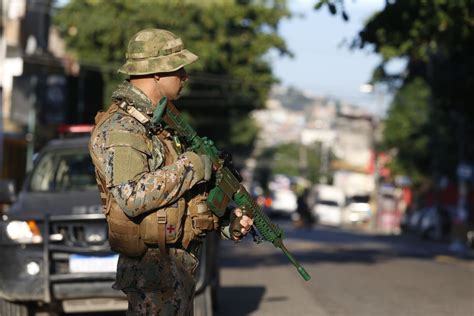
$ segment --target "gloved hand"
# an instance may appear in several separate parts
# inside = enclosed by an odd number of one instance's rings
[[[201,181],[202,180],[207,181],[211,179],[212,173],[212,163],[208,155],[198,155],[191,151],[187,151],[180,156],[185,158],[191,162],[192,168],[195,174],[193,178],[197,181]]]
[[[236,208],[231,214],[230,221],[230,234],[233,240],[237,241],[241,239],[247,235],[250,231],[252,227],[253,223],[253,219],[245,213],[245,216],[240,208]]]

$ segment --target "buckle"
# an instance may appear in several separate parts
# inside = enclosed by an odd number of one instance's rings
[[[166,224],[167,220],[167,216],[165,211],[164,214],[157,214],[157,222],[160,224]]]

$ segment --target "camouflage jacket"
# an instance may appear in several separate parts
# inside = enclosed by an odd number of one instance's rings
[[[205,202],[207,195],[205,184],[201,185],[204,174],[202,162],[199,156],[191,152],[184,152],[178,138],[170,131],[164,130],[156,135],[149,136],[143,124],[124,111],[119,108],[93,130],[89,147],[92,155],[96,157],[94,161],[97,171],[105,180],[105,185],[122,211],[130,218],[144,218],[140,228],[152,232],[156,230],[154,226],[156,219],[150,218],[149,214],[164,208],[172,210],[167,214],[172,216],[187,217],[185,223],[177,222],[184,227],[167,227],[166,238],[167,244],[179,241],[179,234],[173,237],[172,232],[179,233],[183,230],[189,232],[185,239],[184,246],[195,238],[204,236],[205,232],[219,228],[220,220],[209,211]],[[150,100],[146,95],[126,81],[111,95],[115,103],[125,101],[130,102],[138,110],[148,114],[152,113],[153,107]],[[176,158],[170,163],[168,159],[171,154]]]
[[[148,138],[145,127],[135,119],[123,111],[118,110],[112,117],[102,124],[91,140],[91,148],[99,159],[99,163],[96,167],[105,178],[106,185],[121,208],[129,217],[135,217],[146,212],[165,206],[175,201],[202,179],[202,164],[198,156],[190,154],[180,155],[174,164],[162,167],[165,157],[165,150],[164,145],[157,135]],[[113,94],[114,101],[126,100],[133,103],[138,110],[148,113],[153,110],[151,102],[147,96],[129,83],[125,81]],[[182,154],[176,145],[178,154]],[[170,133],[169,138],[173,137]]]

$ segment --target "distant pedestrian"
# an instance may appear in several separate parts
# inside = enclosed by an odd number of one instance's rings
[[[299,216],[298,220],[295,222],[295,226],[298,227],[311,227],[314,223],[314,219],[311,212],[310,208],[308,204],[309,190],[310,189],[306,188],[297,196],[297,207],[296,211]]]

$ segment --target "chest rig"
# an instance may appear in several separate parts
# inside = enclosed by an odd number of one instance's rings
[[[123,212],[111,193],[107,189],[103,170],[101,170],[98,158],[89,144],[91,156],[96,167],[96,177],[106,218],[108,224],[109,242],[112,249],[122,254],[132,257],[137,257],[143,255],[149,247],[158,247],[162,254],[166,254],[168,247],[175,247],[187,249],[191,241],[203,239],[207,231],[218,229],[219,219],[208,210],[206,203],[208,193],[205,183],[196,185],[177,200],[168,205],[133,218],[129,217]],[[176,135],[160,126],[150,125],[150,119],[144,114],[124,101],[119,104],[115,103],[105,112],[98,113],[96,117],[96,126],[92,132],[91,141],[102,124],[109,119],[118,111],[123,114],[132,116],[144,126],[147,132],[147,145],[150,150],[149,160],[149,170],[153,172],[157,169],[174,163],[185,148]],[[161,150],[164,154],[164,160],[157,159],[157,150]]]

